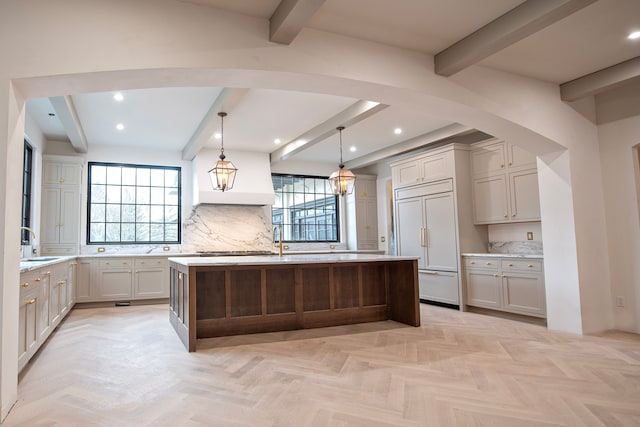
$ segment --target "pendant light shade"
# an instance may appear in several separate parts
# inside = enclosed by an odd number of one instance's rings
[[[227,114],[224,112],[219,112],[218,114],[221,118],[221,152],[219,159],[208,173],[210,177],[212,186],[214,190],[219,190],[223,192],[232,189],[234,184],[237,170],[238,170],[232,162],[225,160],[226,156],[224,154],[224,129],[223,124],[224,118]]]
[[[339,132],[340,138],[340,160],[339,169],[331,174],[329,178],[330,184],[333,194],[344,196],[353,192],[355,186],[356,176],[349,170],[345,170],[342,157],[342,130],[344,130],[344,126],[340,126],[336,128]]]

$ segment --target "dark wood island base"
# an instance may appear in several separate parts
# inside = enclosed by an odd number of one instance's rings
[[[227,257],[215,261],[203,262],[202,258],[170,258],[170,322],[189,352],[196,351],[196,339],[243,334],[323,327],[386,320],[390,319],[413,326],[420,326],[417,261],[413,259],[379,256],[342,256],[333,261],[328,255],[322,263],[315,257],[312,262],[305,261],[304,256],[294,255],[275,263],[273,257]],[[243,258],[233,262],[230,258]]]

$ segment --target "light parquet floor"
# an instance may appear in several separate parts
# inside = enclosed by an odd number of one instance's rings
[[[618,333],[583,337],[547,331],[544,327],[481,315],[422,305],[422,327],[416,328],[389,321],[340,327],[202,340],[196,353],[187,353],[168,322],[168,305],[75,309],[22,373],[19,385],[19,400],[2,426],[368,426],[640,426],[640,336]]]

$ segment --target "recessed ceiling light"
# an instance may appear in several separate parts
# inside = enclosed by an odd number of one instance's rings
[[[282,141],[278,138],[277,137],[274,141],[275,144],[280,144],[281,142]]]
[[[398,135],[402,133],[402,129],[400,128],[395,128],[394,131],[395,134]]]
[[[631,40],[639,39],[640,37],[640,31],[634,31],[629,34],[627,38]]]
[[[122,123],[118,123],[117,125],[116,123],[116,129],[120,131],[124,130],[124,125]]]
[[[356,150],[356,148],[357,147],[354,146],[350,147],[350,151],[353,152],[357,151]]]
[[[221,133],[217,132],[219,133],[215,133],[214,136],[215,139],[221,139]]]
[[[119,102],[123,101],[124,97],[123,94],[118,92],[113,95],[114,100],[118,101]]]

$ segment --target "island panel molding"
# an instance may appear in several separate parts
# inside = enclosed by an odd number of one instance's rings
[[[269,332],[387,320],[393,320],[413,326],[420,326],[417,263],[416,257],[398,257],[379,255],[314,255],[195,258],[170,258],[170,322],[188,351],[195,351],[198,339],[241,334]]]

